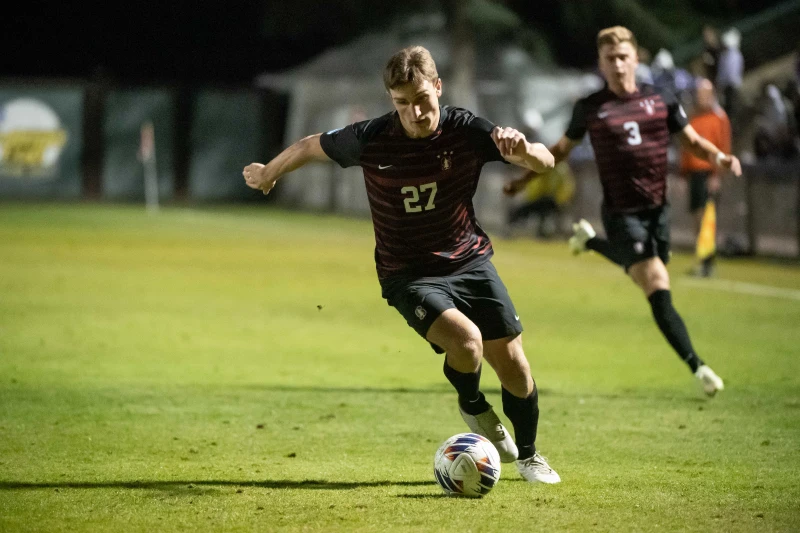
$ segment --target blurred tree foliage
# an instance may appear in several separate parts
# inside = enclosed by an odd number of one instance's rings
[[[605,0],[601,2],[586,0],[541,0],[534,2],[526,0],[502,0],[503,4],[516,12],[526,21],[546,36],[554,57],[559,64],[584,67],[596,63],[595,36],[600,29],[615,25],[624,25],[635,33],[640,45],[654,53],[661,48],[673,49],[682,44],[699,38],[704,25],[708,24],[722,29],[757,12],[785,2],[784,0]]]
[[[598,29],[619,24],[629,27],[636,35],[641,45],[654,52],[661,48],[670,49],[700,36],[703,25],[710,24],[723,28],[729,24],[756,12],[781,3],[781,0],[578,0],[460,0],[465,3],[478,46],[488,40],[512,40],[525,47],[540,61],[579,67],[590,66],[596,62],[595,39]],[[272,58],[275,67],[289,66],[314,55],[325,48],[346,42],[364,32],[386,30],[399,18],[437,10],[447,12],[452,3],[448,0],[406,0],[402,2],[387,2],[383,0],[343,0],[327,2],[296,0],[291,2],[266,2],[264,9],[263,36],[271,43],[270,50],[274,53],[284,46],[292,49],[292,56]]]

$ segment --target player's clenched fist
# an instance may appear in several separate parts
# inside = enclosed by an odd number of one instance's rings
[[[498,148],[500,152],[504,157],[516,155],[520,154],[521,149],[523,154],[526,149],[526,139],[524,135],[514,128],[496,126],[492,132],[491,136]]]
[[[269,193],[274,186],[278,178],[270,179],[265,170],[265,165],[258,163],[251,163],[244,168],[243,172],[243,176],[248,187],[262,190],[265,195]]]
[[[542,143],[529,143],[524,134],[513,128],[497,126],[491,131],[491,138],[495,143],[502,157],[507,161],[537,172],[543,172],[553,168],[554,164],[554,157]]]

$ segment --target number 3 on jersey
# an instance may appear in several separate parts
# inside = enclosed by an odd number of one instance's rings
[[[401,189],[401,194],[406,195],[411,194],[404,199],[405,209],[406,213],[413,213],[422,211],[423,207],[420,204],[420,193],[431,191],[424,209],[427,211],[435,208],[434,200],[437,190],[437,182],[430,182],[432,183],[423,184],[418,188],[415,186],[406,186]]]
[[[631,145],[637,145],[641,144],[642,140],[640,133],[639,126],[637,122],[633,121],[623,123],[623,128],[628,132],[629,136],[626,141]]]

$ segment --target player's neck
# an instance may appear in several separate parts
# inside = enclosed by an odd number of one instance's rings
[[[634,94],[638,91],[638,89],[635,80],[627,80],[619,84],[608,84],[609,90],[619,97],[625,97],[630,96]]]

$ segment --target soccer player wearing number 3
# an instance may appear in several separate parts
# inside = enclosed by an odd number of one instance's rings
[[[268,193],[280,177],[312,161],[334,161],[343,167],[362,166],[376,239],[375,259],[382,295],[438,353],[445,353],[444,373],[458,393],[459,411],[471,430],[492,440],[504,462],[515,461],[521,476],[531,482],[557,483],[561,480],[535,448],[539,413],[538,392],[522,347],[520,320],[506,289],[490,260],[494,251],[488,237],[476,220],[472,202],[483,163],[501,160],[538,172],[553,168],[553,157],[543,144],[528,142],[518,130],[496,126],[464,109],[438,105],[443,86],[430,53],[420,46],[403,49],[390,59],[384,71],[384,82],[395,109],[393,113],[299,140],[266,165],[252,163],[242,171],[248,187]],[[514,426],[515,443],[478,387],[483,359],[495,370],[502,385],[503,410]]]
[[[636,39],[628,29],[618,26],[600,30],[597,39],[600,69],[607,84],[605,88],[577,102],[566,134],[550,149],[557,162],[565,159],[588,131],[595,155],[603,191],[602,217],[607,239],[597,237],[591,225],[585,219],[574,225],[575,234],[569,241],[574,253],[593,250],[622,266],[648,299],[655,321],[669,343],[698,379],[706,394],[713,395],[723,388],[723,382],[700,358],[694,349],[683,321],[672,304],[669,275],[665,266],[669,259],[669,208],[666,195],[667,155],[670,134],[677,133],[684,148],[695,155],[740,175],[740,162],[735,156],[724,153],[694,131],[675,96],[647,85],[637,85],[634,74],[638,63]],[[517,190],[521,185],[518,180],[505,185],[509,191]],[[534,178],[525,176],[521,180]]]

